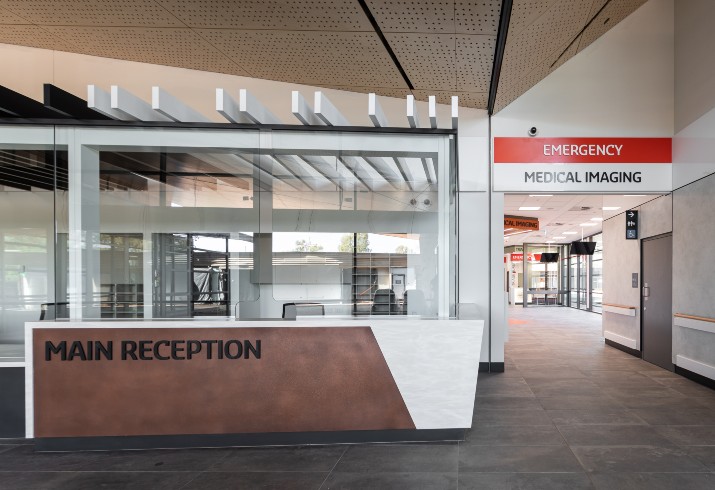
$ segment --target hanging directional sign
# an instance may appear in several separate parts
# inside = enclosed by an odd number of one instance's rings
[[[626,239],[638,239],[638,211],[634,210],[629,210],[625,212],[626,218]]]

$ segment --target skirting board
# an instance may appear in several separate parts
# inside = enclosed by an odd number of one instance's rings
[[[703,331],[711,333],[715,333],[715,323],[695,319],[679,317],[675,316],[673,319],[675,325],[679,327],[687,328],[692,329]]]
[[[630,308],[625,308],[606,305],[602,305],[602,311],[605,312],[622,315],[626,316],[635,317],[637,310]]]
[[[636,339],[632,339],[606,330],[604,333],[605,338],[614,342],[622,345],[631,349],[638,350],[638,343]]]
[[[715,380],[715,366],[688,358],[680,355],[676,355],[676,365],[707,378]]]
[[[609,346],[624,352],[638,358],[642,358],[641,352],[635,349],[630,348],[608,339],[605,339],[605,343]]]

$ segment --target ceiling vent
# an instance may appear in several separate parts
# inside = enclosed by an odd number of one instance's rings
[[[582,212],[580,211],[588,211],[592,209],[592,207],[586,206],[576,206],[572,208],[568,211]]]

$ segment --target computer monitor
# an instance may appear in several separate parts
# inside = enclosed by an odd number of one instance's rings
[[[570,252],[571,255],[593,255],[595,251],[596,242],[585,242],[580,241],[571,243]]]

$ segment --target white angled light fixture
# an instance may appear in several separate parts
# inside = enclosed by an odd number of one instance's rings
[[[519,206],[519,211],[536,211],[540,210],[541,207],[539,206],[521,206],[520,208]]]
[[[591,218],[591,221],[595,221],[599,222],[603,221],[603,218],[599,217],[595,217]]]
[[[597,226],[597,224],[596,223],[592,223],[588,222],[586,223],[581,223],[580,226],[583,227],[588,227]]]
[[[574,235],[579,233],[574,231],[569,231],[567,232],[563,232],[564,235]]]
[[[534,195],[529,195],[529,197],[553,197],[553,195],[545,194],[538,194]]]
[[[614,211],[620,209],[620,207],[616,206],[606,206],[602,207],[602,210],[607,211]]]

